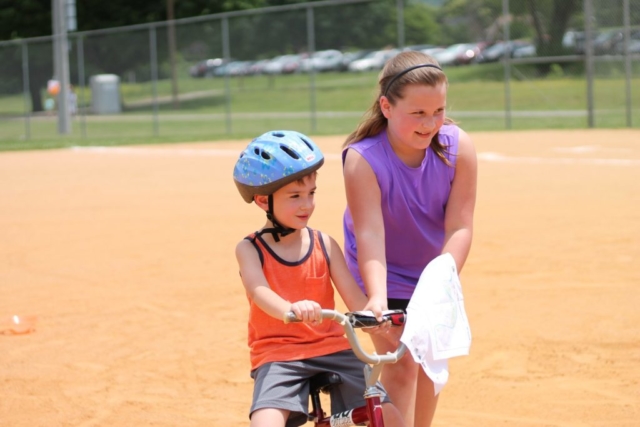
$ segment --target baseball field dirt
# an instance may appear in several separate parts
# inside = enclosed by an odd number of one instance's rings
[[[246,339],[247,303],[234,258],[234,244],[263,224],[264,213],[242,201],[231,179],[234,162],[247,141],[104,148],[84,148],[0,153],[0,426],[16,427],[63,426],[246,426],[252,388]],[[471,133],[478,153],[479,181],[473,249],[461,277],[473,339],[470,355],[450,360],[451,376],[442,393],[434,427],[551,426],[640,426],[640,132],[636,130],[575,130],[565,131]],[[345,205],[340,159],[342,137],[314,137],[328,157],[318,176],[317,208],[309,224],[332,235],[342,244],[342,215]],[[10,333],[12,315],[37,315],[34,331],[22,334]]]

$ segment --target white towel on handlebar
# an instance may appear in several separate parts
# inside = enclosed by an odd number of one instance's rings
[[[455,262],[450,254],[446,253],[432,260],[423,271],[407,308],[407,319],[401,341],[407,346],[416,362],[420,363],[425,372],[434,383],[434,391],[437,396],[448,380],[448,358],[464,355],[468,355],[471,342],[471,333],[464,305],[464,300]]]

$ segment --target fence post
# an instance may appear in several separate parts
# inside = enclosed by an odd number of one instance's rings
[[[78,72],[78,78],[80,86],[80,96],[79,101],[77,104],[77,112],[80,116],[81,131],[82,139],[86,138],[86,113],[85,108],[80,109],[80,105],[85,106],[85,87],[84,50],[83,37],[79,36],[77,39],[77,48],[78,54],[77,58]]]
[[[592,10],[591,0],[584,0],[585,30],[585,68],[587,83],[587,105],[588,125],[589,129],[594,127],[594,111],[593,88],[594,69],[593,64],[592,28],[593,13]]]
[[[511,69],[510,54],[511,56],[510,33],[510,23],[509,0],[503,0],[502,3],[503,25],[503,37],[505,45],[503,67],[504,65],[505,105],[505,123],[506,129],[512,129],[511,118],[511,96],[510,89]]]
[[[176,59],[176,36],[174,14],[174,0],[167,0],[168,41],[171,75],[171,80],[172,98],[173,108],[176,109],[179,107],[179,97],[178,80],[176,66],[177,68]]]
[[[150,65],[152,85],[153,113],[153,136],[159,136],[158,111],[158,104],[157,81],[158,77],[157,62],[156,26],[151,26],[149,35],[150,39]]]
[[[226,129],[226,130],[229,135],[233,132],[232,126],[231,105],[231,95],[229,75],[228,71],[224,71],[225,98]],[[225,60],[222,66],[225,67],[230,61],[230,43],[229,30],[228,17],[222,17],[222,24],[221,28],[222,32],[223,56]]]
[[[306,15],[307,21],[307,36],[308,46],[309,62],[312,68],[309,70],[310,86],[310,109],[311,129],[312,133],[316,132],[317,128],[316,94],[315,77],[315,67],[313,64],[312,58],[315,51],[315,39],[314,16],[314,11],[312,6],[308,6]]]
[[[631,58],[629,50],[630,32],[630,9],[629,0],[623,0],[623,10],[624,32],[624,47],[625,65],[626,87],[626,123],[627,127],[632,127],[632,89],[631,85],[632,75],[632,69]]]
[[[23,85],[24,112],[25,116],[25,139],[30,141],[30,123],[29,100],[29,96],[30,92],[29,85],[29,73],[28,50],[28,45],[26,40],[23,40],[21,44],[22,44],[22,63]]]
[[[65,5],[62,0],[53,0],[54,38],[54,50],[53,50],[55,70],[55,75],[60,85],[60,89],[57,96],[58,118],[58,132],[61,134],[70,134],[72,130],[70,118],[69,103],[69,79],[68,42],[66,23]]]

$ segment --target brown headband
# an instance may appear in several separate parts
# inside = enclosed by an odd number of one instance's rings
[[[395,81],[402,76],[407,73],[415,69],[420,68],[435,68],[441,71],[442,71],[442,68],[434,64],[431,64],[427,63],[425,64],[421,64],[410,67],[402,71],[397,74],[390,80],[385,89],[383,93],[384,96],[387,96],[387,94],[390,88]]]

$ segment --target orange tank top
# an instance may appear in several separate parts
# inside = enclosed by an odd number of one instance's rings
[[[318,325],[299,323],[285,324],[282,319],[276,319],[265,313],[249,299],[250,307],[248,329],[248,340],[252,370],[268,362],[301,360],[329,354],[351,348],[341,326],[333,321],[327,320]],[[310,239],[309,250],[303,258],[296,262],[288,262],[277,256],[260,236],[252,235],[246,238],[251,241],[257,249],[261,259],[264,273],[271,289],[287,301],[294,302],[307,299],[318,302],[323,309],[335,309],[333,288],[329,270],[329,260],[324,243],[318,231],[307,228]]]

